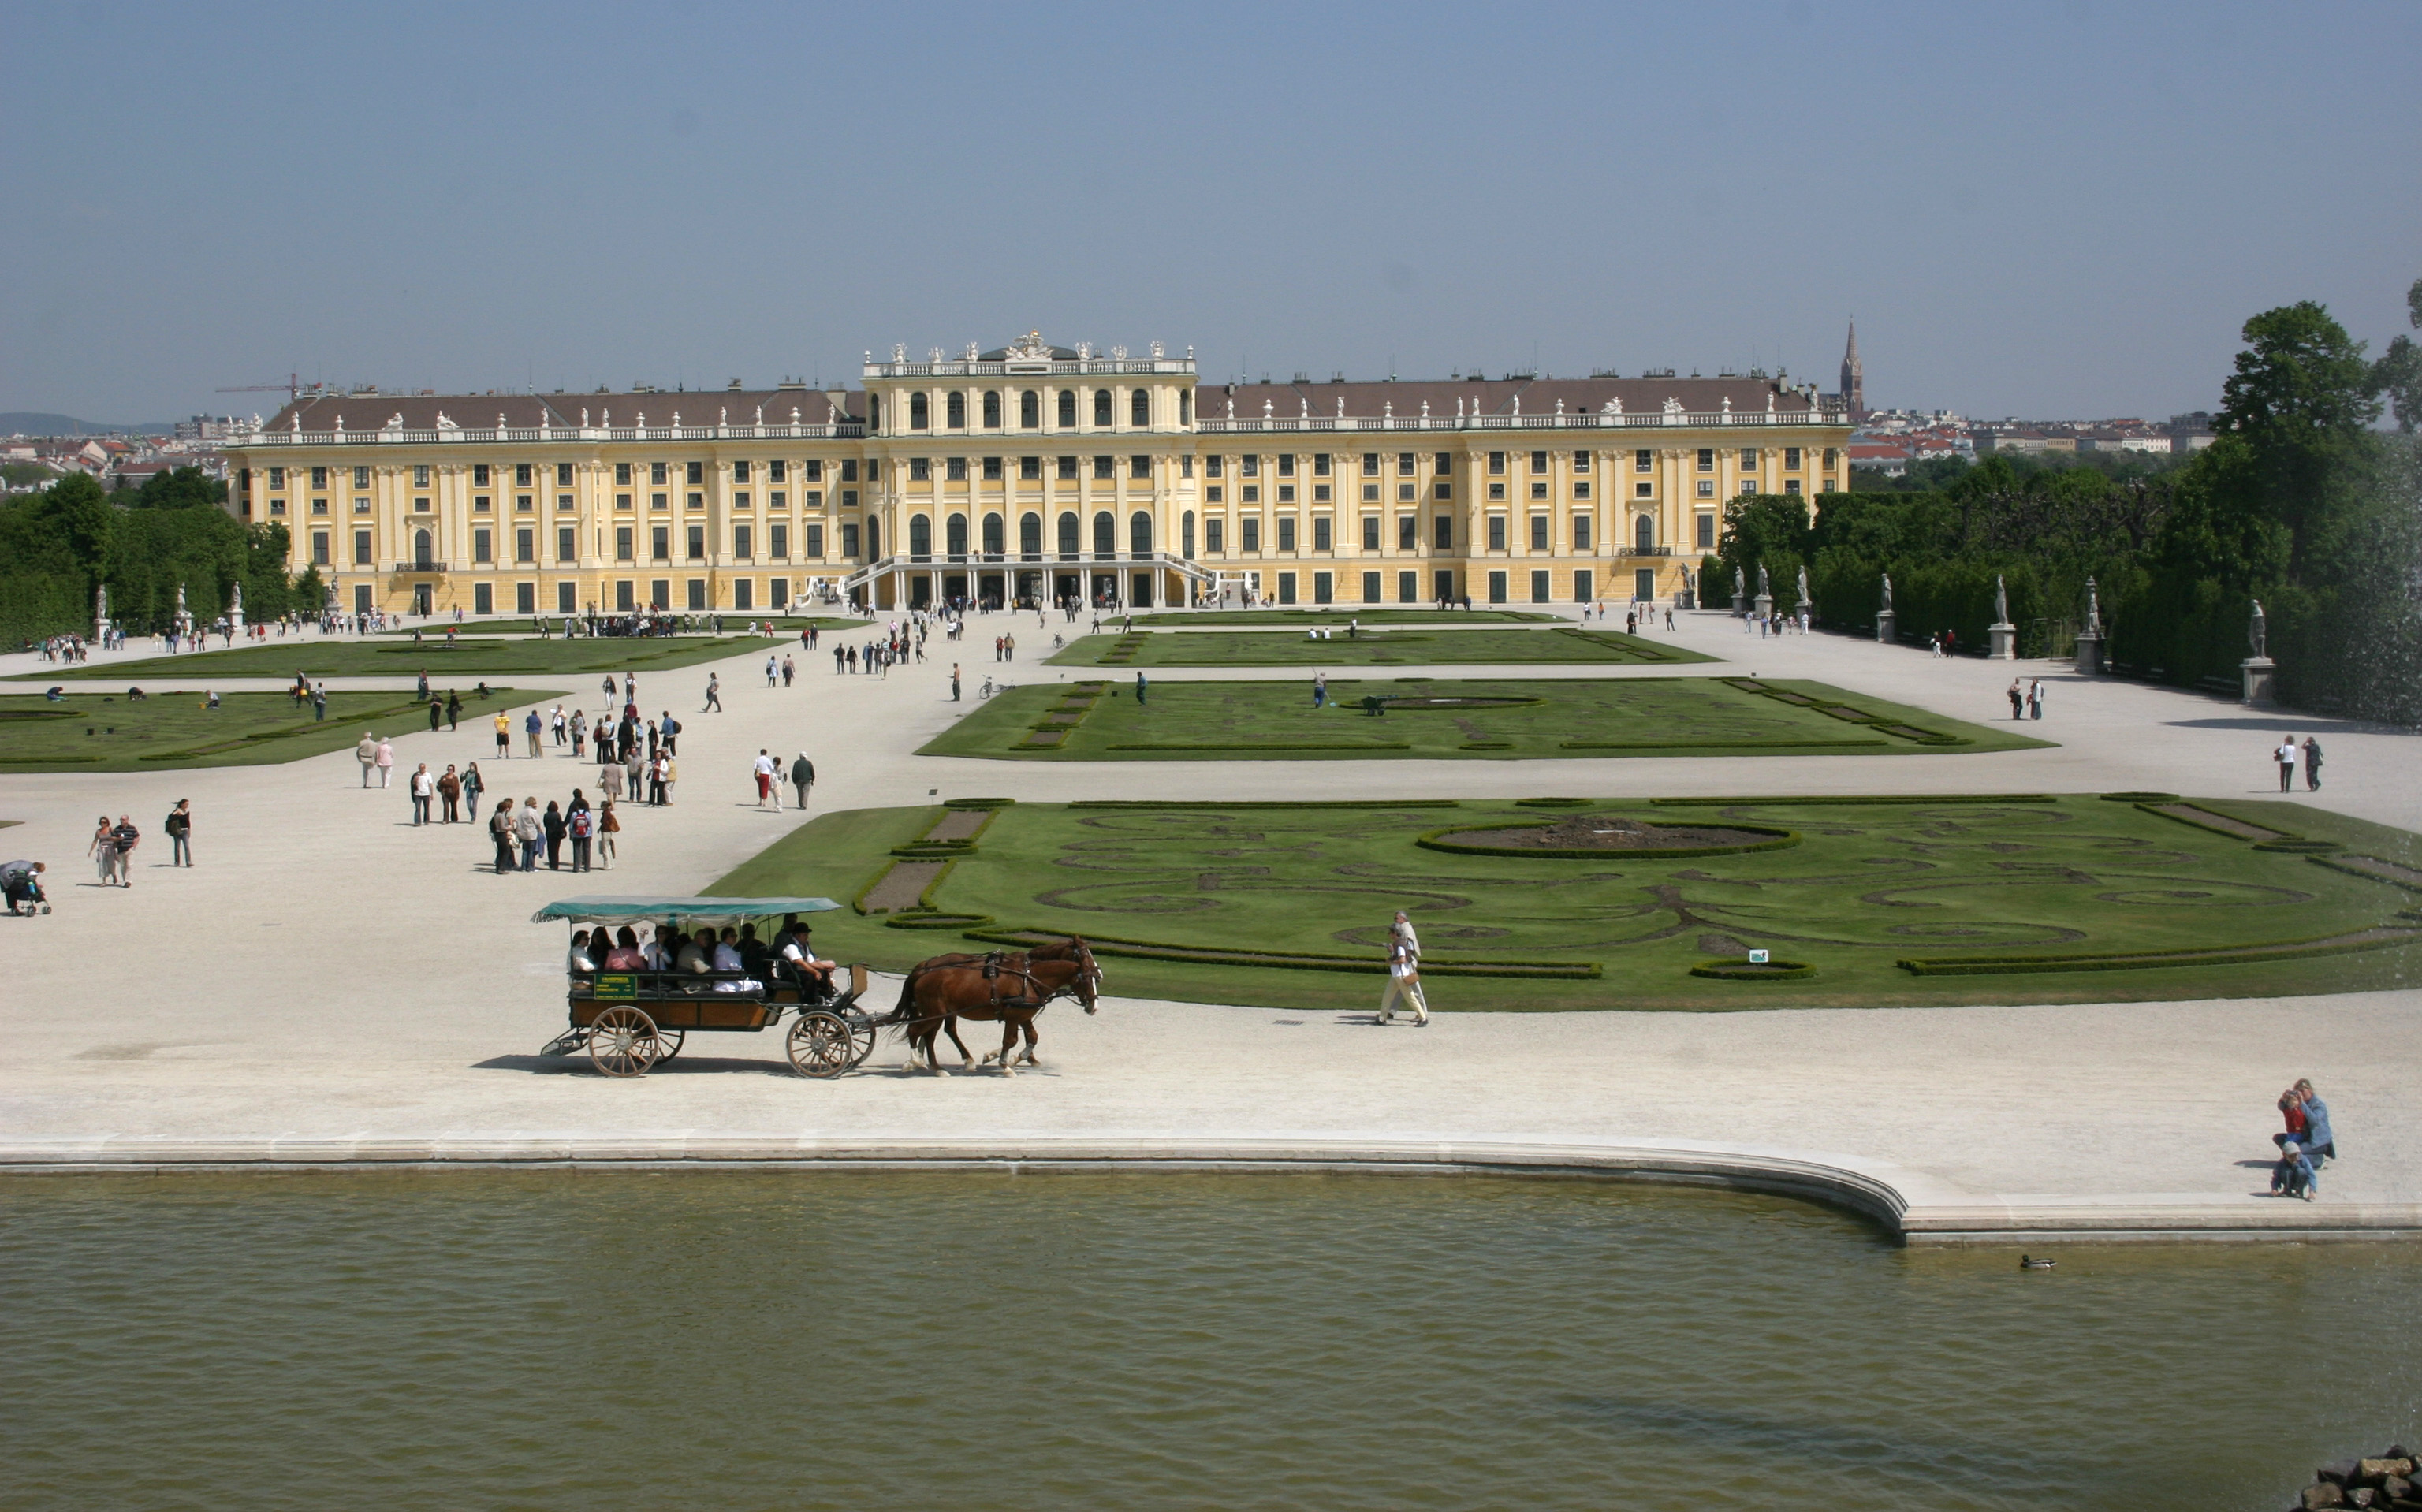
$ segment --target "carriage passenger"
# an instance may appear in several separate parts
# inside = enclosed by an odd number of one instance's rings
[[[694,938],[674,936],[679,942],[674,957],[673,969],[678,973],[702,975],[712,969],[713,931],[701,928]]]
[[[632,927],[624,924],[617,933],[614,948],[606,954],[605,965],[607,969],[619,971],[635,971],[647,969],[646,956]]]
[[[568,958],[568,969],[574,974],[581,975],[592,974],[599,969],[598,958],[599,953],[592,945],[590,932],[583,930],[574,930],[572,936]],[[606,932],[602,927],[596,932],[603,937]]]

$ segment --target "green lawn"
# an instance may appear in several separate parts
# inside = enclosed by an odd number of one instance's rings
[[[1309,674],[1288,681],[1152,681],[1143,705],[1136,703],[1131,675],[1094,682],[1018,686],[983,701],[919,754],[1070,761],[1192,760],[1492,759],[1660,756],[1959,753],[2039,748],[2052,744],[1992,724],[1972,724],[1811,682],[1704,677],[1529,680],[1330,680],[1328,707],[1314,709]],[[1384,717],[1369,717],[1359,704],[1366,695],[1393,701]],[[1422,707],[1425,700],[1460,701],[1446,707]]]
[[[984,937],[963,931],[1077,933],[1126,951],[1198,952],[1211,960],[1103,955],[1110,993],[1303,1009],[1367,1009],[1384,985],[1377,966],[1391,911],[1408,909],[1428,951],[1428,995],[1436,1009],[1697,1009],[2166,1000],[2304,993],[2405,985],[2422,965],[2420,897],[2403,888],[2090,795],[2033,802],[2021,796],[1899,800],[1603,802],[1567,810],[1474,800],[1420,805],[1018,804],[1002,810],[930,892],[935,908],[970,920],[946,928],[901,929],[847,908],[817,919],[820,950],[894,969]],[[1800,842],[1781,849],[1664,858],[1641,854],[1585,859],[1445,854],[1416,843],[1425,831],[1602,813],[1704,827],[1735,821],[1793,831]],[[856,900],[943,811],[914,808],[838,811],[803,827],[704,890],[718,895],[816,894]],[[2418,837],[2291,805],[2229,802],[2227,811],[2412,867],[2422,865]],[[1816,969],[1806,980],[1738,982],[1691,976],[1694,963],[1744,956],[1754,947]],[[2282,945],[2312,953],[2298,958],[2158,965],[2091,958]],[[2067,956],[2074,969],[1917,974],[1897,961],[1974,964]],[[1237,953],[1295,953],[1296,967],[1235,963]],[[1573,974],[1525,978],[1486,972],[1522,969]]]
[[[131,701],[122,691],[75,690],[55,704],[39,695],[0,696],[0,772],[56,770],[126,771],[283,763],[356,745],[366,729],[392,736],[428,729],[426,707],[397,692],[332,692],[325,721],[315,721],[307,702],[299,708],[285,693],[225,693],[216,712],[204,707],[205,691],[199,686],[149,688],[149,698]],[[496,698],[482,701],[464,687],[461,730],[492,739],[492,717],[498,707],[514,708],[563,697],[557,689],[492,688]]]
[[[1329,625],[1343,628],[1355,620],[1365,625],[1423,623],[1452,626],[1477,623],[1555,622],[1559,616],[1509,609],[1439,610],[1414,607],[1356,608],[1333,606],[1320,608],[1173,611],[1151,612],[1131,617],[1134,626],[1188,628]],[[1123,628],[1128,618],[1119,617]]]
[[[16,680],[43,682],[104,681],[127,686],[171,679],[200,683],[244,677],[415,676],[424,670],[441,686],[495,674],[650,673],[667,671],[743,653],[796,645],[795,638],[753,637],[563,639],[466,638],[449,649],[439,635],[418,647],[383,638],[313,637],[256,647],[46,669]]]
[[[777,628],[794,633],[811,625],[826,631],[857,627],[870,622],[861,619],[811,616],[794,617],[747,611],[725,611],[726,630],[735,630],[753,619],[762,622],[770,618]],[[538,634],[537,623],[528,619],[465,621],[457,631],[462,636],[523,636]],[[417,625],[378,633],[382,638],[409,638],[417,630],[432,640],[441,639],[449,622],[441,617],[434,617]],[[545,622],[550,634],[560,634],[561,618],[554,616]]]
[[[1324,667],[1470,664],[1688,664],[1722,660],[1667,643],[1616,632],[1557,626],[1530,629],[1430,630],[1380,630],[1348,639],[1343,633],[1326,640],[1282,632],[1180,633],[1141,631],[1084,637],[1048,659],[1052,665],[1078,666]]]

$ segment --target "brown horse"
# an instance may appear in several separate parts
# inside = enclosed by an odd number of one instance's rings
[[[927,1068],[939,1073],[936,1038],[946,1032],[962,1055],[963,1069],[975,1063],[954,1027],[958,1018],[999,1021],[1004,1026],[1001,1050],[984,1056],[986,1065],[998,1060],[1004,1071],[1013,1075],[1018,1037],[1024,1034],[1023,1063],[1037,1065],[1035,1016],[1050,1001],[1065,996],[1079,1001],[1089,1015],[1096,1013],[1101,970],[1082,938],[1074,937],[1024,952],[940,955],[913,967],[904,981],[902,998],[891,1017],[909,1043],[911,1068],[922,1059]]]

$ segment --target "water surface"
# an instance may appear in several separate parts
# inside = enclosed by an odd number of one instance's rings
[[[2271,1508],[2287,1504],[2315,1461],[2415,1438],[2422,1249],[2367,1245],[2066,1249],[2054,1272],[2020,1273],[2014,1252],[1901,1251],[1853,1219],[1780,1199],[1583,1183],[1299,1175],[697,1173],[445,1173],[32,1180],[0,1188],[0,1504],[9,1507],[1562,1508]]]

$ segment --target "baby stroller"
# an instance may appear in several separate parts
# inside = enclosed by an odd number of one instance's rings
[[[4,888],[8,913],[13,917],[23,911],[27,915],[52,913],[52,906],[42,887],[39,874],[26,866],[0,871],[0,888]]]

